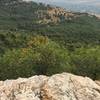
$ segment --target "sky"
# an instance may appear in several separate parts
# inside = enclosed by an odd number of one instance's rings
[[[46,2],[56,2],[61,3],[59,2],[68,3],[92,3],[96,4],[99,3],[100,5],[100,0],[32,0],[35,1],[48,3]],[[26,0],[29,1],[31,0]]]
[[[25,0],[27,1],[31,1],[40,2],[53,5],[59,6],[68,9],[66,10],[78,11],[76,10],[81,11],[79,10],[83,11],[86,11],[95,13],[95,12],[100,14],[100,0]]]

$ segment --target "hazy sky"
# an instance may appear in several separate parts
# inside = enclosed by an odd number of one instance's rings
[[[31,1],[40,2],[48,4],[54,5],[65,8],[65,9],[75,11],[81,11],[85,12],[83,11],[87,12],[91,12],[95,13],[100,14],[100,0],[25,0],[27,1]]]
[[[100,3],[100,0],[33,0],[33,1],[46,2],[63,2],[68,3],[66,2],[73,3]],[[31,0],[26,0],[29,1]]]
[[[100,0],[25,0],[27,1],[31,1],[42,2],[47,4],[48,2],[48,4],[59,3],[64,3],[67,4],[65,3],[70,4],[83,4],[90,5],[99,6],[100,8]]]

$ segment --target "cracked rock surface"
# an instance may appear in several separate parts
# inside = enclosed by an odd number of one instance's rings
[[[100,100],[100,85],[97,84],[97,82],[95,82],[89,78],[87,77],[83,77],[74,75],[67,73],[63,73],[61,74],[57,74],[50,77],[39,75],[41,76],[35,76],[28,78],[20,78],[16,80],[12,80],[0,81],[0,100]]]

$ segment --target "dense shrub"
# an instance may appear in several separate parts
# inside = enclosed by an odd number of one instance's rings
[[[79,75],[86,76],[90,77],[95,80],[96,79],[100,79],[100,46],[91,47],[91,46],[79,48],[72,50],[66,49],[62,46],[53,41],[52,41],[46,37],[42,36],[33,36],[27,38],[26,46],[21,48],[13,48],[5,51],[5,52],[0,58],[0,79],[5,79],[21,77],[27,77],[38,74],[39,75],[43,74],[44,75],[51,75],[57,73],[66,72],[70,72]]]
[[[50,40],[46,38],[41,36],[37,36],[37,37],[32,38],[32,40],[30,40],[28,44],[30,46],[26,48],[16,49],[10,50],[5,53],[1,58],[0,56],[0,79],[14,78],[21,77],[28,77],[37,74],[51,75],[52,74],[61,72],[66,71],[70,71],[70,58],[68,54],[69,54],[67,50],[63,48],[61,50],[61,47],[57,44],[55,42],[51,41]]]
[[[95,80],[96,79],[100,79],[100,47],[91,48],[93,47],[89,48],[81,48],[76,50],[72,55],[72,62],[74,66],[73,73],[84,76],[86,76],[90,77]]]

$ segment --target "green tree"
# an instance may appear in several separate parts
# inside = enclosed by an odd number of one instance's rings
[[[32,43],[30,47],[30,45],[26,48],[13,49],[13,50],[6,51],[6,53],[1,57],[0,58],[0,79],[5,79],[21,77],[28,77],[37,74],[51,75],[55,73],[58,73],[66,71],[70,72],[70,60],[69,53],[65,48],[61,48],[58,44],[50,40],[45,38],[46,37],[37,36],[39,37],[34,37],[33,42],[30,43]],[[43,42],[40,42],[41,41]]]
[[[74,66],[73,69],[74,67],[73,72],[76,74],[90,77],[95,80],[96,79],[100,79],[100,47],[91,48],[93,47],[89,48],[82,48],[78,49],[73,53],[71,59],[72,57],[72,61]]]

